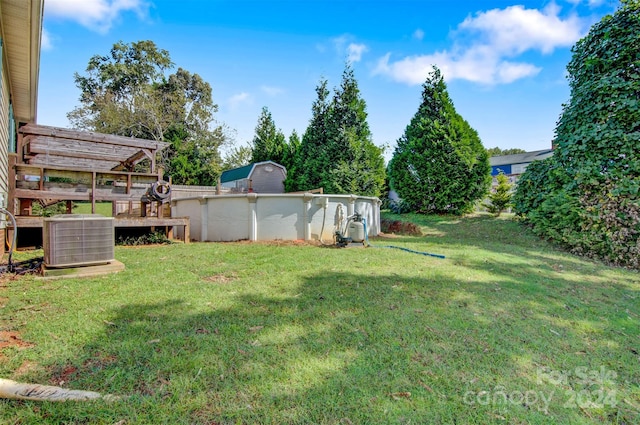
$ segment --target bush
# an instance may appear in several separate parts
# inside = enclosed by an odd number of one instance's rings
[[[167,238],[164,232],[156,231],[152,232],[138,236],[119,236],[116,241],[116,245],[127,246],[152,245],[157,244],[170,244],[174,242]]]
[[[507,176],[500,172],[496,178],[498,183],[497,187],[489,193],[488,198],[490,202],[483,204],[489,212],[498,216],[505,210],[512,206],[512,193],[511,193],[513,185],[509,181]]]

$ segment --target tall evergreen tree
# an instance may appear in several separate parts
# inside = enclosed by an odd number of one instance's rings
[[[253,149],[251,162],[273,161],[277,163],[281,164],[286,153],[286,140],[284,134],[276,126],[271,113],[266,106],[263,108],[256,127],[253,142]]]
[[[316,88],[317,97],[312,106],[312,116],[303,137],[294,162],[294,166],[297,171],[296,175],[288,174],[285,185],[289,191],[297,191],[308,190],[323,187],[326,181],[326,176],[331,165],[331,159],[325,147],[329,106],[327,83],[327,79],[321,79]]]
[[[435,67],[423,85],[422,102],[403,135],[398,141],[389,168],[390,185],[403,200],[403,205],[407,210],[422,213],[446,213],[461,214],[472,210],[474,203],[487,193],[490,183],[490,169],[487,152],[482,145],[477,133],[456,111],[447,91],[446,85],[439,69]]]
[[[386,173],[381,149],[373,144],[371,132],[367,121],[366,104],[361,95],[353,69],[350,64],[346,64],[340,87],[336,89],[330,111],[330,119],[328,127],[328,133],[330,140],[328,145],[335,163],[331,175],[331,188],[334,193],[352,193],[371,196],[380,196],[382,192]]]
[[[373,144],[367,120],[366,105],[362,98],[351,65],[347,64],[344,71],[340,87],[336,89],[332,101],[328,100],[327,80],[322,79],[316,90],[318,97],[312,108],[313,116],[302,140],[296,164],[297,174],[294,185],[298,191],[321,187],[325,192],[342,194],[351,193],[372,196],[379,196],[384,186],[385,171],[382,150]]]
[[[293,191],[297,190],[294,183],[295,182],[298,171],[296,167],[297,163],[298,153],[301,143],[300,138],[296,130],[294,129],[291,134],[284,153],[282,162],[281,164],[287,169],[287,177],[285,181],[285,192]]]

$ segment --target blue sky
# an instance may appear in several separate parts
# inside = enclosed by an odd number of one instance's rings
[[[219,108],[215,118],[228,126],[237,145],[250,144],[262,106],[268,107],[277,126],[288,136],[294,128],[302,136],[308,124],[318,82],[325,77],[332,89],[339,84],[346,60],[351,61],[367,110],[374,143],[387,146],[386,159],[420,104],[421,86],[434,63],[442,70],[457,111],[478,131],[485,147],[521,148],[529,151],[550,148],[556,121],[569,94],[565,68],[571,56],[570,47],[587,32],[590,26],[615,9],[617,0],[565,0],[545,1],[489,0],[52,0],[45,0],[44,34],[42,44],[38,108],[38,123],[68,128],[66,114],[78,105],[79,91],[72,80],[74,72],[84,73],[90,56],[107,53],[116,41],[153,40],[159,47],[168,50],[175,65],[202,76],[213,88],[213,97]]]

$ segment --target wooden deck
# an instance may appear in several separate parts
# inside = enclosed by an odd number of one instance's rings
[[[165,232],[168,238],[173,239],[173,227],[182,227],[184,230],[182,239],[184,243],[190,243],[190,226],[188,217],[173,217],[169,218],[147,217],[126,217],[122,218],[116,217],[114,220],[114,228],[121,228],[142,227],[161,228],[165,228]],[[16,224],[18,228],[42,228],[44,218],[39,216],[16,216]],[[7,228],[10,232],[13,226],[9,223]]]
[[[91,203],[91,212],[96,213],[96,202],[111,202],[115,228],[164,228],[166,236],[172,240],[174,227],[182,227],[183,241],[188,244],[190,240],[189,219],[184,217],[164,217],[171,212],[162,212],[170,203],[170,192],[166,192],[166,199],[156,193],[158,184],[168,185],[163,179],[163,171],[156,163],[157,153],[170,145],[164,142],[46,126],[30,123],[19,127],[17,153],[9,153],[9,182],[8,205],[16,220],[16,228],[43,228],[43,217],[32,215],[32,206],[34,202],[45,206],[66,201],[68,213],[72,211],[72,201],[82,201]],[[118,215],[123,205],[127,212],[125,217]],[[139,214],[132,215],[139,205]],[[15,231],[9,224],[8,232]]]

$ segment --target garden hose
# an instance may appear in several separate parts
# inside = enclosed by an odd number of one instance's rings
[[[406,252],[423,255],[443,259],[447,258],[444,255],[428,253],[429,252],[417,251],[402,247],[390,245],[382,246],[373,245],[369,244],[366,223],[366,219],[363,218],[365,237],[365,245],[370,246],[376,248],[385,248],[398,249]]]
[[[81,401],[97,399],[101,398],[110,401],[119,400],[120,396],[106,395],[91,391],[65,389],[60,387],[44,385],[21,383],[6,379],[0,378],[0,398],[23,400],[48,401],[63,401],[70,400]]]
[[[0,208],[0,213],[6,214],[11,220],[13,227],[12,238],[12,242],[9,249],[7,270],[10,272],[14,272],[14,267],[12,261],[12,257],[14,249],[16,244],[17,236],[17,229],[15,217],[5,208]]]

